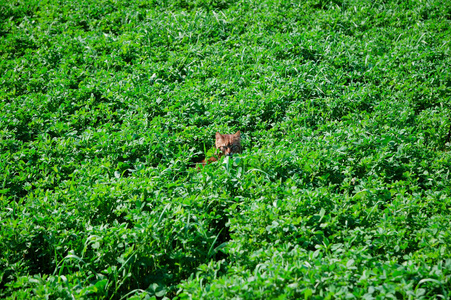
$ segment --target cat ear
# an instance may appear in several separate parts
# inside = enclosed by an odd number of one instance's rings
[[[240,136],[240,131],[237,131],[235,134],[235,136]]]
[[[223,138],[221,134],[218,132],[216,132],[216,139],[222,139]]]

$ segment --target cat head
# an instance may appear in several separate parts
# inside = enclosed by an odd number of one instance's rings
[[[220,150],[224,155],[231,156],[235,153],[240,153],[241,151],[241,136],[240,131],[239,131],[234,134],[221,134],[218,132],[216,132],[216,142],[215,144],[216,148]]]

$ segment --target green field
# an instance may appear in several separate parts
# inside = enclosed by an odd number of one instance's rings
[[[451,291],[451,0],[314,0],[298,1],[276,0],[0,0],[0,298],[18,299],[450,299]],[[224,158],[199,170],[191,166],[213,152],[215,132],[232,133],[241,130],[244,152],[231,158]]]

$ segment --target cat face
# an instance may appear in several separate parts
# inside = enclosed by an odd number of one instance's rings
[[[234,134],[221,134],[218,132],[216,132],[216,142],[215,144],[217,149],[219,149],[224,155],[231,156],[235,153],[240,153],[241,151],[241,140],[240,131],[239,131]]]

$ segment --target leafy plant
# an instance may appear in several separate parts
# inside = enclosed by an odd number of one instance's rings
[[[194,299],[205,298],[288,299],[399,298],[414,299],[449,298],[451,269],[449,217],[451,206],[449,138],[450,116],[450,4],[445,1],[255,1],[159,1],[43,1],[25,0],[0,3],[0,248],[0,297],[10,299],[25,298]],[[214,156],[214,132],[231,133],[242,130],[243,154],[225,157],[198,170],[191,165],[200,158]]]

